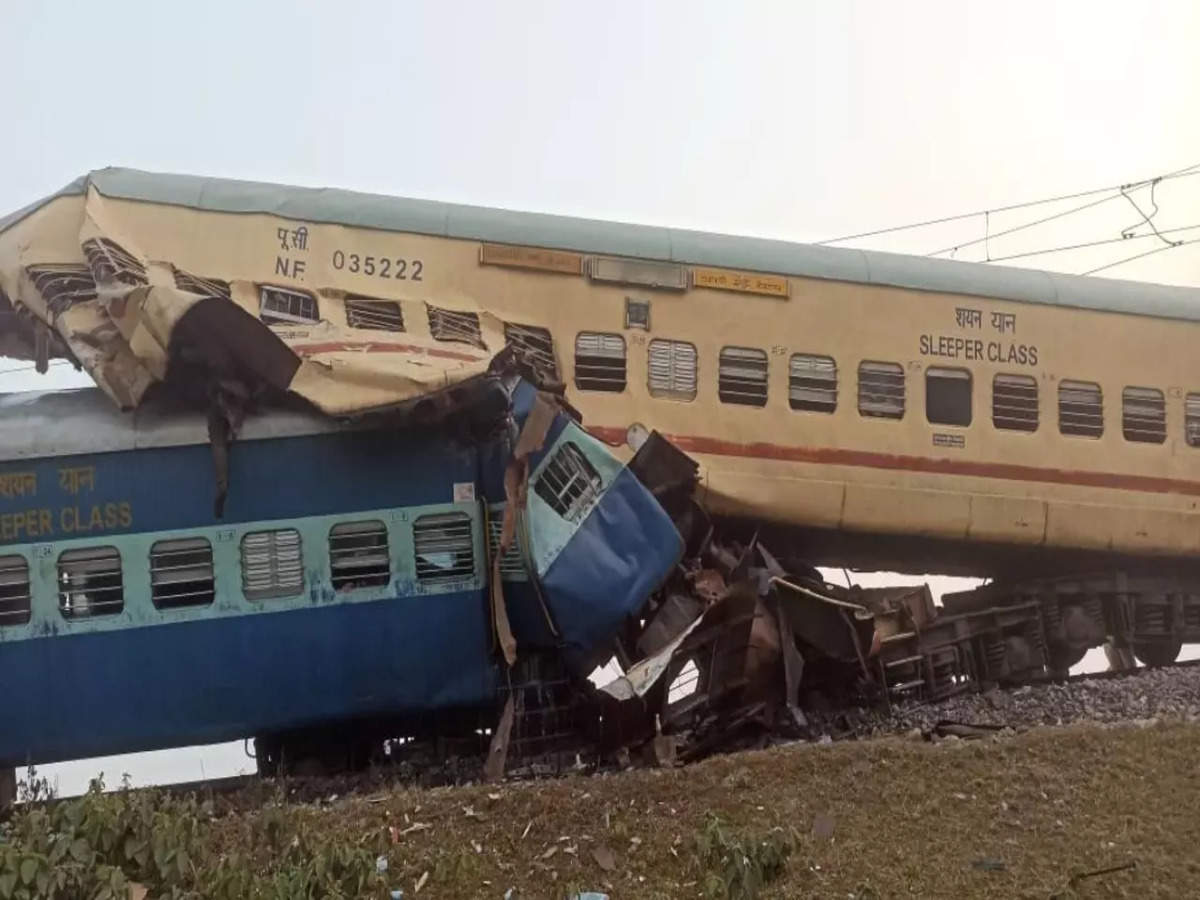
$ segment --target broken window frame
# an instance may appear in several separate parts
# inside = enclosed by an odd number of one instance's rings
[[[440,307],[426,303],[427,320],[430,334],[437,341],[463,343],[483,349],[487,349],[483,340],[479,316],[477,312],[456,310]]]
[[[195,275],[180,269],[174,269],[173,275],[176,288],[183,291],[215,299],[221,299],[232,302],[232,297],[230,283],[225,280]]]
[[[533,485],[534,493],[559,516],[568,522],[577,523],[583,520],[599,500],[603,492],[603,479],[581,448],[572,441],[563,441],[538,473]]]
[[[212,545],[206,538],[197,536],[165,539],[154,542],[149,549],[149,571],[152,603],[158,610],[163,610],[211,605],[215,599],[215,573]],[[180,577],[191,575],[198,577]]]
[[[390,584],[392,571],[387,523],[377,519],[339,522],[333,525],[328,534],[328,542],[331,584],[336,592],[384,587]]]
[[[93,277],[97,283],[110,283],[115,282],[133,286],[147,285],[148,281],[145,266],[136,257],[115,241],[104,237],[90,238],[83,242],[81,247]]]
[[[1059,382],[1057,391],[1058,407],[1058,423],[1060,435],[1098,439],[1102,437],[1104,432],[1104,412],[1103,391],[1099,383],[1072,379],[1064,379]]]
[[[59,555],[56,564],[59,615],[69,621],[121,614],[124,608],[123,564],[120,552],[113,544],[63,550]]]
[[[527,355],[533,360],[534,367],[543,374],[555,381],[560,380],[553,338],[549,330],[544,327],[504,322],[504,333],[506,344]]]
[[[756,348],[729,345],[722,348],[719,353],[718,378],[718,398],[723,403],[761,408],[767,406],[769,386],[769,359],[766,351]]]
[[[794,411],[832,414],[837,410],[839,389],[837,361],[831,356],[822,354],[793,353],[788,360],[788,405]]]
[[[287,326],[316,324],[320,321],[318,300],[315,295],[305,291],[272,285],[261,285],[259,291],[260,306],[259,317],[261,321],[269,326]],[[287,309],[279,308],[280,300],[285,300]]]
[[[651,397],[682,402],[693,402],[697,396],[699,368],[697,347],[692,342],[663,338],[654,338],[647,345],[647,386]]]
[[[96,300],[98,295],[96,283],[89,266],[81,264],[42,264],[25,266],[25,272],[46,304],[53,317],[57,318],[61,313],[77,304]]]
[[[520,543],[520,531],[518,528],[508,549],[498,560],[502,580],[527,580],[527,574]],[[503,530],[504,506],[500,505],[489,508],[488,525],[488,548],[489,560],[494,560],[498,554]]]
[[[344,309],[348,328],[352,329],[391,332],[405,332],[405,325],[402,307],[398,301],[382,299],[356,294],[347,294],[344,299]]]
[[[32,616],[32,587],[28,561],[23,554],[0,554],[0,628],[29,624]]]
[[[968,369],[961,367],[930,366],[925,369],[925,403],[926,419],[929,424],[952,427],[969,427],[973,419],[973,373]],[[944,391],[955,391],[945,397],[939,395]],[[965,396],[965,418],[961,404]],[[931,390],[936,385],[937,391]]]
[[[899,363],[875,360],[862,360],[858,367],[857,406],[860,416],[893,420],[902,420],[906,411],[906,374],[903,366]]]
[[[277,529],[263,529],[245,533],[239,544],[239,558],[243,595],[249,600],[256,601],[294,597],[304,592],[304,573],[303,538],[297,528]],[[248,547],[249,542],[257,543],[263,540],[267,545],[263,547]],[[252,580],[256,578],[268,582],[258,586],[252,585]],[[261,556],[265,553],[266,559],[252,558],[251,553]]]
[[[1184,399],[1184,431],[1186,443],[1192,447],[1200,447],[1200,392],[1188,392]]]
[[[1040,401],[1038,380],[1032,376],[1014,373],[998,373],[993,376],[992,391],[992,422],[995,429],[1025,433],[1035,433],[1040,425]]]
[[[451,511],[418,516],[413,523],[413,548],[414,570],[418,584],[425,586],[434,586],[473,579],[476,575],[475,562],[474,524],[471,516],[465,512]],[[434,561],[434,557],[443,554],[454,554],[448,565],[441,565]]]
[[[1165,444],[1167,430],[1166,419],[1166,405],[1164,392],[1156,388],[1141,386],[1125,386],[1122,392],[1122,434],[1126,441],[1137,443]]]
[[[613,393],[621,393],[626,390],[628,373],[627,348],[623,335],[603,332],[578,332],[575,341],[574,383],[577,390]],[[615,375],[619,371],[619,381]]]

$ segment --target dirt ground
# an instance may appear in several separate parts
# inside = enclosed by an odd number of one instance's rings
[[[793,847],[779,876],[762,890],[761,897],[884,898],[1200,897],[1200,725],[1180,723],[1046,729],[984,740],[931,742],[904,738],[784,747],[717,758],[689,767],[488,786],[392,790],[285,808],[296,825],[361,846],[382,843],[390,886],[405,889],[404,897],[483,898],[562,898],[586,890],[606,892],[614,899],[700,897],[721,872],[701,860],[697,842],[715,815],[723,832],[751,846],[774,836]]]

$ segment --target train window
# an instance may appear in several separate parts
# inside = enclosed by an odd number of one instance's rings
[[[902,419],[905,411],[906,394],[904,369],[900,364],[888,362],[870,361],[862,361],[858,369],[858,410],[862,416]]]
[[[430,333],[433,338],[442,341],[466,343],[486,350],[482,337],[480,321],[477,313],[473,312],[446,309],[426,304]]]
[[[1188,393],[1185,398],[1185,435],[1188,446],[1200,447],[1200,393]]]
[[[254,600],[294,596],[302,592],[303,586],[303,569],[301,536],[295,528],[246,533],[241,542],[241,560],[243,591],[247,598]]]
[[[1122,428],[1125,439],[1136,442],[1164,443],[1166,435],[1165,406],[1164,396],[1161,390],[1143,387],[1127,387],[1123,389],[1122,402]]]
[[[148,284],[145,266],[122,246],[108,238],[92,238],[83,242],[81,247],[94,277],[98,282],[117,282],[133,286]]]
[[[231,289],[228,281],[219,279],[193,275],[182,270],[174,269],[174,283],[178,289],[203,296],[219,299],[231,300]]]
[[[836,361],[831,357],[819,355],[795,354],[790,358],[789,371],[789,404],[792,409],[828,413],[834,412],[837,406],[838,386]]]
[[[652,397],[689,401],[695,398],[697,391],[697,352],[694,344],[688,342],[663,339],[650,340],[648,351],[648,382],[649,392]]]
[[[582,332],[577,335],[575,345],[575,386],[581,390],[623,392],[626,386],[626,345],[622,335]]]
[[[123,609],[123,580],[121,558],[116,546],[103,546],[65,551],[58,558],[58,586],[59,608],[63,618],[72,619],[120,613]]]
[[[997,374],[993,381],[992,417],[994,428],[1032,432],[1037,430],[1039,422],[1038,385],[1035,378],[1025,375]]]
[[[348,327],[355,329],[401,332],[405,330],[402,310],[398,302],[371,298],[357,295],[346,295],[344,303]]]
[[[719,359],[719,397],[721,402],[761,407],[766,405],[768,386],[768,358],[764,350],[731,346],[721,349]]]
[[[0,555],[0,627],[27,624],[31,617],[31,589],[28,563],[22,555]]]
[[[499,561],[501,575],[504,580],[523,579],[527,576],[521,552],[519,530],[515,535],[507,551],[501,556]],[[488,521],[489,559],[494,559],[499,553],[503,527],[503,507],[491,509]]]
[[[462,511],[421,516],[415,520],[413,528],[415,568],[418,581],[425,584],[459,580],[474,577],[474,542],[471,517]]]
[[[358,588],[387,585],[390,580],[390,563],[387,528],[380,519],[367,521],[340,523],[332,527],[329,534],[329,548],[332,584],[335,590],[350,590]]]
[[[602,485],[601,477],[577,445],[568,441],[563,443],[539,474],[534,486],[535,493],[557,513],[569,521],[580,521],[592,507],[598,499]]]
[[[505,323],[505,335],[506,343],[529,357],[534,367],[557,382],[559,377],[552,337],[548,330],[540,327],[517,324]]]
[[[304,292],[273,286],[262,286],[260,290],[260,318],[265,324],[272,325],[306,324],[317,322],[319,318],[316,298],[312,295]]]
[[[213,556],[211,544],[204,537],[159,540],[150,547],[151,599],[157,609],[164,609],[212,604],[215,594]]]
[[[1059,382],[1058,394],[1059,416],[1059,429],[1061,434],[1099,438],[1103,432],[1103,400],[1101,388],[1097,383],[1071,380],[1063,380]]]
[[[926,370],[926,411],[927,421],[933,424],[941,424],[959,426],[968,426],[972,419],[972,378],[969,370],[953,368],[931,367]]]

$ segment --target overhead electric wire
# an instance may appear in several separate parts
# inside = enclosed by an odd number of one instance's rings
[[[1018,259],[1107,245],[1132,241],[1181,232],[1200,228],[1200,223],[1192,225],[1160,230],[1150,234],[1135,234],[1112,238],[1029,251],[990,258],[989,262],[1003,262]]]
[[[1165,246],[1161,246],[1145,252],[1121,259],[1111,263],[1079,273],[1082,275],[1089,275],[1127,263],[1144,257],[1185,246],[1192,244],[1200,243],[1200,237],[1188,240],[1175,242]]]
[[[1137,189],[1157,182],[1200,174],[1200,162],[1159,176],[1129,183],[1099,188],[970,212],[833,238],[814,242],[819,245],[831,244],[958,221],[982,215],[1012,211],[1057,202],[1108,193]]]

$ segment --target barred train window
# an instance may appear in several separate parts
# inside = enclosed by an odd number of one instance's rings
[[[480,321],[477,313],[473,312],[453,310],[437,307],[427,303],[426,306],[430,333],[433,338],[441,341],[466,343],[486,350],[482,337]]]
[[[578,446],[569,441],[563,443],[543,469],[534,485],[535,493],[557,513],[569,521],[580,522],[598,499],[602,485],[601,477]]]
[[[474,557],[474,543],[471,517],[462,511],[421,516],[415,520],[413,527],[415,570],[418,581],[424,584],[434,584],[471,578],[475,574]]]
[[[997,374],[993,381],[993,394],[992,415],[993,425],[999,429],[1033,432],[1037,430],[1039,422],[1038,391],[1038,384],[1035,378],[1025,375]]]
[[[301,537],[297,529],[282,529],[273,531],[260,531],[246,534],[241,541],[241,558],[243,589],[246,598],[254,600],[295,596],[303,590],[303,570]]]
[[[1059,429],[1061,434],[1099,438],[1102,434],[1104,426],[1103,417],[1103,400],[1101,388],[1097,383],[1071,380],[1063,380],[1059,382],[1058,394],[1059,416]]]
[[[150,548],[151,599],[157,609],[164,609],[212,604],[215,594],[213,556],[211,544],[203,537],[164,540],[156,542]]]
[[[329,534],[329,549],[332,585],[336,591],[387,585],[390,580],[390,563],[387,527],[380,519],[366,521],[339,523],[332,527]]]
[[[231,300],[231,291],[229,283],[225,280],[193,275],[180,269],[174,269],[174,283],[178,289],[203,296],[219,299]]]
[[[120,613],[123,608],[123,578],[120,554],[116,547],[104,546],[64,551],[58,558],[58,595],[60,612],[64,618],[71,619]]]
[[[405,331],[402,309],[397,301],[382,300],[356,295],[346,295],[344,303],[348,327],[355,329],[400,332]]]
[[[926,370],[926,412],[928,423],[958,426],[969,426],[972,420],[972,378],[969,370],[953,368],[931,367]]]
[[[1126,387],[1123,391],[1122,402],[1122,428],[1125,439],[1136,442],[1163,443],[1166,436],[1165,403],[1162,391],[1154,388],[1138,387]]]
[[[547,329],[535,326],[505,323],[505,335],[506,343],[528,356],[536,369],[557,381],[559,376],[555,356],[552,336]]]
[[[906,397],[904,368],[899,364],[890,362],[864,361],[859,364],[858,375],[858,411],[862,416],[902,419],[904,415]]]
[[[29,568],[26,559],[20,555],[0,556],[0,627],[27,624],[31,617],[31,594]]]
[[[789,362],[789,404],[792,409],[828,413],[832,413],[836,410],[838,391],[837,366],[833,357],[820,355],[794,354]]]
[[[626,347],[623,335],[582,332],[577,335],[575,345],[575,386],[581,390],[621,392],[626,389]]]
[[[119,244],[107,238],[93,238],[83,242],[82,249],[96,282],[110,282],[115,281],[129,285],[147,285],[148,281],[144,265],[135,257]]]
[[[721,349],[719,359],[719,397],[721,402],[762,407],[766,405],[768,386],[768,359],[764,350],[732,346]]]
[[[271,286],[262,286],[260,290],[260,318],[265,324],[272,325],[306,324],[316,322],[319,318],[316,298],[310,294],[294,290]]]
[[[648,351],[648,384],[650,396],[685,401],[695,400],[697,391],[697,352],[695,346],[689,342],[663,339],[650,340]]]
[[[500,570],[503,580],[525,579],[526,573],[521,553],[519,531],[515,535],[508,549],[500,558]],[[489,549],[489,558],[494,559],[499,552],[502,535],[504,506],[497,506],[489,509],[488,529]]]
[[[1188,446],[1200,447],[1200,393],[1188,393],[1185,398],[1185,435]]]

